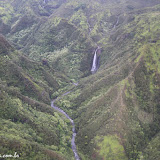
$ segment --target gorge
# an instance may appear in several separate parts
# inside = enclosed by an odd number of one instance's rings
[[[54,102],[57,100],[60,100],[63,96],[67,95],[72,91],[69,91],[65,93],[61,96],[52,101],[51,102],[51,107],[53,108],[64,115],[66,117],[68,118],[66,119],[69,119],[72,125],[72,133],[73,131],[71,142],[71,147],[74,154],[75,160],[80,160],[80,157],[78,155],[75,142],[76,134],[75,125],[74,121],[70,118],[68,114],[61,109],[59,107],[55,106]],[[75,83],[73,85],[77,86],[79,84]]]
[[[160,160],[160,95],[160,0],[124,0],[6,0],[0,2],[0,155],[14,155],[15,151],[19,156],[19,160],[32,159],[45,160],[140,160]]]
[[[73,127],[72,130],[73,133],[71,143],[72,148],[75,158],[75,160],[80,160],[80,159],[77,152],[75,141],[76,134],[74,121],[70,118],[68,114],[66,113],[61,109],[55,106],[54,103],[55,100],[54,99],[51,103],[51,107],[53,108],[64,115],[65,117],[66,115],[67,119],[69,119]]]

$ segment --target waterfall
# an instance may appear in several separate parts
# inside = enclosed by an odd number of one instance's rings
[[[97,52],[99,48],[99,45],[95,52],[92,65],[91,72],[94,73],[97,71]]]
[[[93,62],[91,72],[92,72],[96,71],[97,65],[96,66],[97,59],[97,55],[96,51],[94,55]]]
[[[113,28],[115,29],[119,22],[119,15],[116,22],[117,23],[115,23]]]

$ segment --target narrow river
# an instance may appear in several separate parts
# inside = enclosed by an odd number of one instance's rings
[[[51,102],[51,107],[53,108],[67,117],[67,119],[69,119],[72,125],[72,129],[73,135],[72,133],[71,147],[75,157],[75,160],[80,160],[80,156],[79,158],[76,147],[75,140],[76,134],[74,121],[70,118],[68,114],[61,109],[59,107],[55,106],[54,102],[56,101],[56,99]],[[68,92],[62,95],[66,95],[71,92]]]

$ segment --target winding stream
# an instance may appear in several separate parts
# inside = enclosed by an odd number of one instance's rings
[[[51,102],[51,107],[58,111],[59,112],[66,116],[67,119],[69,119],[72,125],[72,129],[73,135],[72,133],[71,147],[74,154],[75,160],[80,160],[80,158],[77,151],[75,141],[76,133],[74,121],[70,118],[68,114],[54,104],[55,101],[59,99],[57,98],[52,101]],[[96,50],[95,51],[95,52],[92,64],[91,72],[94,73],[97,71],[97,51],[101,48],[98,46]],[[115,29],[119,22],[119,15],[117,19],[117,20],[113,27],[113,29]],[[88,21],[87,19],[87,21],[89,28],[89,36],[90,34],[90,33],[92,30],[90,25]],[[67,92],[60,96],[64,96],[70,93],[72,91],[69,91]],[[72,83],[76,86],[79,84],[77,83]],[[46,0],[44,0],[44,3],[46,3]]]
[[[58,107],[57,106],[56,107],[54,103],[57,99],[53,100],[51,103],[51,107],[53,108],[67,117],[67,119],[69,119],[72,125],[72,129],[73,135],[72,133],[71,147],[74,154],[75,160],[80,160],[80,156],[79,158],[76,147],[75,140],[76,134],[74,121],[70,118],[68,114]],[[71,92],[66,92],[66,93],[61,96],[63,96],[68,94],[69,93]]]

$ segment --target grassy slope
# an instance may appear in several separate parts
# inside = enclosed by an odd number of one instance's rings
[[[2,19],[3,23],[2,28],[5,24],[10,27],[9,34],[7,36],[16,48],[21,50],[31,58],[35,60],[40,61],[43,59],[47,59],[54,69],[63,73],[67,75],[72,79],[78,79],[86,76],[90,74],[91,62],[93,57],[92,53],[97,46],[96,42],[102,46],[108,44],[108,34],[113,28],[117,21],[118,17],[119,17],[119,24],[123,23],[123,19],[124,18],[118,16],[125,11],[129,11],[138,8],[143,7],[144,4],[140,5],[138,1],[132,2],[126,0],[114,1],[97,1],[93,0],[91,4],[89,0],[87,1],[51,1],[46,4],[41,0],[34,1],[32,0],[20,2],[17,0],[13,0],[11,6],[12,10],[8,13],[7,7],[11,3],[5,2],[1,2],[1,4],[4,14],[2,14]],[[145,5],[150,5],[148,0]],[[4,19],[9,18],[6,20]]]
[[[110,36],[107,44],[103,49],[101,55],[101,66],[98,72],[94,75],[83,79],[80,83],[79,87],[58,104],[60,106],[65,109],[70,111],[71,116],[77,119],[77,132],[77,142],[79,150],[93,159],[101,159],[102,157],[108,159],[125,159],[125,155],[130,159],[159,159],[159,153],[158,148],[160,142],[153,139],[159,139],[159,133],[160,129],[158,124],[160,119],[159,114],[159,45],[159,20],[158,16],[160,13],[159,6],[156,7],[134,11],[122,17],[124,20],[123,24],[118,26],[114,32],[110,32]],[[117,154],[113,153],[117,147]],[[105,144],[109,147],[104,147]],[[155,150],[155,156],[153,153]]]
[[[87,37],[85,33],[80,30],[72,23],[68,21],[62,17],[55,16],[55,13],[59,8],[64,1],[52,1],[45,4],[41,1],[31,1],[33,0],[28,1],[20,2],[20,4],[18,0],[14,0],[11,7],[13,12],[9,13],[7,11],[7,7],[10,3],[7,1],[3,3],[0,3],[3,9],[5,14],[2,15],[2,30],[4,25],[8,25],[11,29],[6,33],[10,32],[7,35],[8,38],[17,49],[21,49],[24,53],[29,55],[33,59],[37,61],[41,61],[42,59],[46,59],[54,69],[60,72],[64,73],[74,79],[79,79],[77,78],[83,77],[90,74],[89,69],[91,64],[87,62],[90,61],[90,63],[92,58],[90,54],[93,50],[93,45],[91,41]],[[9,20],[4,20],[8,14],[13,16],[7,19]],[[54,12],[52,17],[51,13]],[[57,4],[59,7],[55,7]]]
[[[97,73],[81,80],[77,89],[57,104],[60,106],[76,119],[77,129],[77,142],[79,151],[83,159],[101,159],[105,158],[110,159],[151,159],[155,156],[159,159],[158,143],[159,137],[159,104],[158,96],[159,94],[159,56],[158,52],[159,48],[159,6],[152,8],[137,10],[139,8],[152,5],[149,1],[144,1],[140,5],[138,0],[133,2],[121,0],[122,1],[93,1],[93,4],[88,1],[66,1],[67,4],[63,4],[58,8],[53,10],[53,14],[48,18],[42,18],[37,10],[27,7],[27,9],[32,16],[31,20],[23,21],[24,18],[18,17],[13,26],[11,32],[8,36],[12,42],[19,44],[16,46],[23,49],[34,59],[40,59],[47,58],[49,62],[55,69],[60,70],[71,77],[75,79],[89,74],[91,63],[93,50],[96,46],[95,42],[99,44],[102,48],[101,53],[101,67]],[[91,28],[90,36],[88,35],[89,27],[89,23]],[[26,29],[22,24],[27,22]],[[154,4],[160,2],[155,0]],[[34,75],[34,71],[31,72],[27,70]],[[117,22],[119,16],[119,21]]]
[[[9,43],[5,40],[3,36],[0,36],[0,49],[1,47],[0,56],[0,120],[1,118],[0,126],[1,130],[0,135],[1,147],[0,145],[1,155],[6,154],[10,154],[14,155],[15,150],[20,156],[20,159],[60,159],[69,159],[73,158],[73,156],[70,144],[72,132],[71,129],[71,125],[69,121],[61,115],[55,112],[49,105],[51,100],[49,95],[55,91],[60,87],[57,81],[67,81],[64,77],[59,75],[55,75],[54,71],[48,66],[29,60],[28,58],[21,55],[11,47]]]

